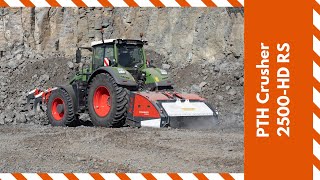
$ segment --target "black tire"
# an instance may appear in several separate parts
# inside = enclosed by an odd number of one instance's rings
[[[122,127],[125,123],[127,112],[128,107],[129,95],[128,91],[125,87],[118,86],[112,76],[106,73],[102,73],[95,76],[92,80],[90,84],[87,98],[87,102],[89,114],[92,122],[94,126],[109,127]],[[94,98],[94,94],[99,87],[102,87],[107,89],[111,99],[110,108],[109,113],[104,116],[99,116],[96,112],[94,108],[93,102]]]
[[[76,117],[74,113],[74,110],[72,98],[69,95],[64,89],[63,89],[60,88],[54,91],[53,91],[49,98],[48,102],[47,111],[47,116],[51,125],[54,126],[73,126],[76,122]],[[63,102],[63,106],[61,107],[64,107],[63,114],[60,119],[55,118],[53,106],[55,106],[54,103],[57,99],[59,99]]]

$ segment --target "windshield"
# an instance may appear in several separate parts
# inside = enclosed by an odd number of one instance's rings
[[[143,64],[143,50],[142,45],[138,45],[120,44],[122,45],[117,45],[118,49],[118,64],[124,67],[134,67],[134,65],[139,64]]]

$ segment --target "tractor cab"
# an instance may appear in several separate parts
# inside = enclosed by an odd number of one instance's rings
[[[108,71],[108,73],[114,75],[117,83],[121,83],[127,86],[135,87],[137,89],[151,90],[156,89],[172,89],[172,82],[169,77],[166,71],[155,67],[150,65],[147,61],[145,51],[143,46],[147,44],[147,41],[140,40],[122,39],[109,39],[105,40],[95,41],[91,43],[91,47],[83,48],[85,47],[79,47],[76,54],[76,62],[81,62],[81,49],[89,49],[92,53],[92,61],[89,67],[81,69],[83,70],[72,80],[71,85],[75,80],[88,81],[98,73],[102,71]]]
[[[92,58],[92,69],[94,70],[99,68],[103,66],[107,66],[120,67],[132,72],[132,71],[137,69],[146,68],[146,61],[145,54],[143,46],[147,41],[135,40],[111,39],[101,41],[96,41],[92,42],[93,55]]]

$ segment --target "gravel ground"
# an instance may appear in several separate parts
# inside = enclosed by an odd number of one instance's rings
[[[0,153],[0,172],[235,172],[243,172],[243,129],[237,128],[202,130],[170,129],[170,128],[157,129],[147,128],[126,128],[112,129],[82,126],[74,128],[68,127],[69,128],[34,125],[29,124],[25,125],[8,125],[0,126],[0,140],[1,144]]]

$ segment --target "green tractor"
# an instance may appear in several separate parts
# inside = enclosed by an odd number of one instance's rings
[[[151,127],[187,127],[204,122],[206,127],[207,122],[213,122],[217,118],[218,112],[208,104],[206,103],[205,99],[195,94],[182,94],[173,91],[172,82],[168,75],[167,71],[154,67],[146,58],[146,54],[143,46],[148,44],[142,40],[120,39],[109,39],[105,40],[92,42],[91,47],[79,47],[76,52],[76,62],[81,63],[81,51],[85,49],[92,52],[92,63],[77,70],[76,76],[72,79],[69,85],[56,87],[43,91],[39,89],[35,89],[28,93],[28,104],[32,103],[35,110],[37,109],[37,105],[46,106],[46,110],[49,121],[53,126],[70,126],[78,123],[78,119],[79,113],[89,113],[92,124],[96,126],[109,127],[120,127],[127,125],[138,127],[144,126]]]

